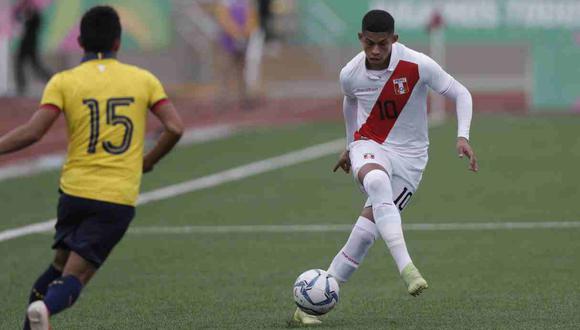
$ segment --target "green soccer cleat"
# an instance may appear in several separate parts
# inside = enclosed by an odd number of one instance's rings
[[[298,308],[297,308],[294,314],[293,319],[296,323],[298,323],[302,325],[314,325],[321,324],[322,322],[317,316],[311,315],[304,312]]]
[[[416,267],[410,262],[401,272],[401,276],[407,286],[408,292],[413,296],[418,296],[423,291],[429,287],[426,281],[422,276]]]

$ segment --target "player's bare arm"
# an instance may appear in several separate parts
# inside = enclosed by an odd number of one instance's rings
[[[152,149],[145,155],[143,163],[143,172],[147,173],[153,170],[154,166],[170,151],[171,151],[180,139],[183,133],[183,124],[181,118],[172,103],[167,102],[161,105],[160,105],[154,109],[153,113],[160,121],[164,127],[164,131],[159,138],[154,148]]]
[[[33,115],[28,122],[14,129],[0,137],[0,155],[17,151],[25,148],[39,141],[40,141],[56,120],[60,114],[60,110],[50,109],[41,107]]]
[[[468,158],[469,162],[469,170],[476,172],[480,169],[479,168],[477,160],[475,153],[469,143],[467,139],[463,137],[458,137],[456,146],[459,158],[463,158],[465,156]]]

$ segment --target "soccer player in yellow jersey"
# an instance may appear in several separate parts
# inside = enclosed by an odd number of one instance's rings
[[[49,329],[49,318],[72,305],[82,290],[123,236],[134,216],[142,174],[151,171],[156,163],[175,146],[183,132],[181,119],[167,97],[159,80],[148,71],[119,62],[115,56],[120,47],[121,27],[119,16],[113,8],[106,6],[97,6],[85,13],[81,21],[79,43],[85,52],[82,63],[75,68],[56,74],[46,86],[40,107],[27,123],[0,137],[0,155],[22,149],[39,141],[62,112],[67,122],[69,140],[67,158],[62,171],[54,247],[56,253],[53,262],[34,284],[31,292],[25,329]],[[149,109],[161,121],[165,129],[154,148],[143,156],[146,119]]]

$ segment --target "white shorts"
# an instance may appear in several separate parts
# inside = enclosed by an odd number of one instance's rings
[[[419,185],[428,160],[428,156],[416,157],[406,157],[390,149],[371,140],[359,140],[351,143],[349,147],[349,154],[351,162],[351,167],[354,178],[358,184],[361,191],[365,192],[363,186],[358,180],[358,172],[365,164],[377,164],[382,166],[387,172],[391,180],[393,195],[393,200],[401,212],[407,205],[411,197],[416,191]],[[368,198],[364,206],[370,208],[371,204]]]

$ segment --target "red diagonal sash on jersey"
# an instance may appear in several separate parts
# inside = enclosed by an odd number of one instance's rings
[[[354,135],[354,140],[369,139],[381,144],[387,139],[388,135],[402,111],[403,111],[419,78],[418,64],[401,60],[399,62],[391,76],[383,88],[367,120]]]

